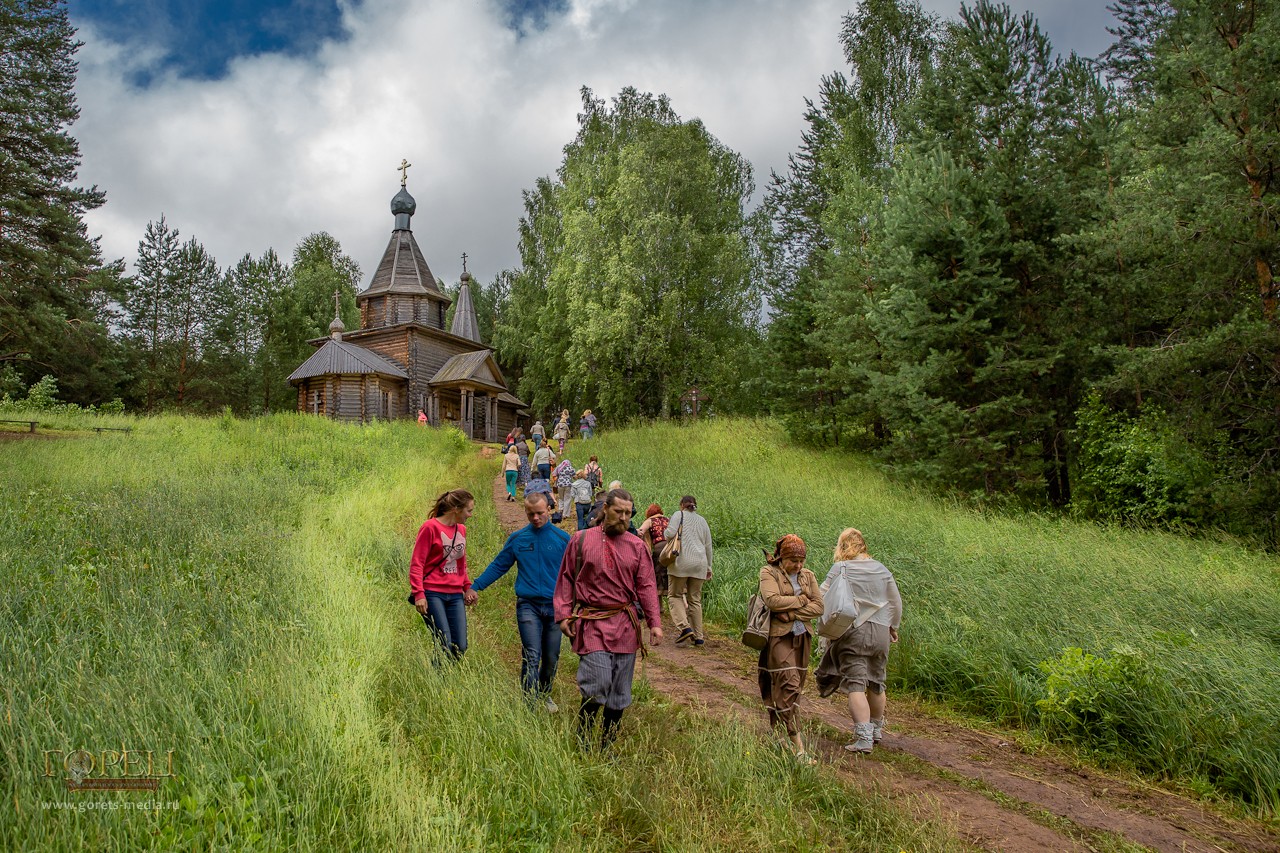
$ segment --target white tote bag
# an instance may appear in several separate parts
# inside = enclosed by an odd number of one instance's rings
[[[818,622],[818,635],[831,640],[836,640],[857,623],[858,611],[858,603],[849,584],[841,571],[832,581],[823,597],[824,611]]]

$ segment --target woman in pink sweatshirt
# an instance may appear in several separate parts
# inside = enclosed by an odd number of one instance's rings
[[[463,489],[456,489],[444,493],[438,497],[428,519],[420,529],[413,551],[409,573],[411,593],[409,598],[437,639],[441,649],[454,660],[460,658],[467,648],[466,606],[474,604],[478,596],[472,590],[466,564],[466,528],[464,522],[473,514],[475,501],[470,492]]]

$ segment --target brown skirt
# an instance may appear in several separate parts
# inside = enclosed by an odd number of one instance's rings
[[[782,636],[770,637],[759,658],[758,680],[762,699],[768,712],[771,725],[784,724],[787,734],[793,736],[798,733],[797,720],[797,707],[808,673],[811,645],[811,636],[807,631],[802,634],[788,633]]]

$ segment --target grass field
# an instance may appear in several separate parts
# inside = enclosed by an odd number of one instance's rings
[[[950,702],[966,711],[1039,730],[1052,739],[1073,742],[1102,760],[1243,802],[1259,815],[1275,819],[1280,808],[1280,560],[1245,549],[1166,534],[1137,532],[1040,517],[1012,518],[983,514],[931,500],[895,483],[850,455],[792,447],[770,422],[706,421],[690,426],[661,425],[604,434],[585,446],[575,441],[568,456],[581,467],[586,449],[599,455],[607,479],[619,478],[635,495],[640,511],[653,500],[672,513],[681,494],[695,494],[716,540],[715,577],[703,595],[709,618],[732,627],[740,626],[762,562],[761,551],[786,532],[799,533],[810,545],[809,567],[825,578],[837,534],[848,525],[864,531],[872,554],[893,570],[903,592],[906,614],[902,636],[889,661],[892,686]]]
[[[526,850],[717,849],[948,850],[958,846],[944,831],[906,816],[872,795],[851,793],[820,772],[798,767],[749,733],[689,716],[643,689],[616,751],[605,758],[581,754],[573,738],[571,714],[532,713],[519,700],[509,584],[485,596],[472,622],[471,650],[458,668],[433,668],[425,628],[404,599],[409,548],[431,498],[446,487],[465,485],[486,496],[495,471],[460,436],[399,424],[352,427],[300,415],[257,419],[113,418],[133,433],[0,443],[0,673],[0,787],[7,805],[0,817],[0,849]],[[123,751],[152,751],[159,773],[171,752],[174,772],[154,793],[68,793],[60,757],[77,749],[111,763]],[[502,538],[484,497],[469,534],[470,559],[478,573]],[[566,651],[560,687],[563,705],[573,705],[572,656]],[[57,426],[78,430],[98,420],[68,415]],[[736,536],[747,567],[747,529]]]

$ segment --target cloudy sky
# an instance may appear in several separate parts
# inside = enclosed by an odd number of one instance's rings
[[[411,162],[408,187],[419,203],[412,227],[436,275],[456,282],[464,250],[472,272],[483,281],[518,262],[515,227],[522,210],[521,191],[559,166],[562,148],[575,134],[582,85],[607,98],[626,86],[668,95],[682,118],[700,117],[714,135],[753,162],[758,187],[798,144],[805,98],[815,96],[821,75],[844,68],[837,39],[841,17],[854,7],[854,0],[180,0],[69,0],[70,15],[83,43],[77,89],[82,116],[73,128],[82,148],[81,182],[105,189],[108,204],[89,215],[90,233],[102,235],[104,254],[132,264],[145,224],[161,215],[185,237],[197,236],[224,266],[272,247],[286,258],[301,238],[319,229],[332,233],[370,276],[394,224],[388,205],[398,188],[401,158]],[[1010,6],[1035,13],[1059,50],[1095,56],[1109,43],[1107,0],[1022,0]],[[953,17],[960,0],[925,0],[925,7]]]

